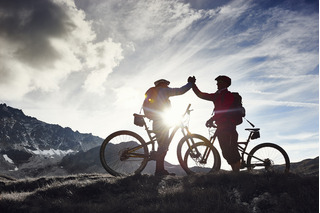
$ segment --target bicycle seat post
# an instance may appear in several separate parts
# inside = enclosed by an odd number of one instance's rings
[[[150,150],[154,151],[155,151],[155,150],[156,134],[155,133],[152,129],[151,131],[145,122],[145,129],[150,140],[152,147],[152,149]],[[151,135],[152,134],[153,134],[155,135]]]

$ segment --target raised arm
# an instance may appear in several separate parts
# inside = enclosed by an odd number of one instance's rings
[[[185,85],[179,88],[165,88],[166,92],[167,92],[168,96],[174,96],[181,95],[185,93],[189,90],[190,90],[193,84],[189,82],[190,83],[188,83]]]
[[[213,93],[210,94],[208,93],[201,92],[196,85],[195,83],[192,88],[195,94],[200,98],[205,100],[212,101],[215,99],[215,94]]]

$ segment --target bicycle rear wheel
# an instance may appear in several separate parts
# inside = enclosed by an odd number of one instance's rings
[[[252,171],[263,172],[261,171],[288,173],[290,169],[290,161],[288,156],[284,149],[277,145],[272,143],[264,143],[258,145],[251,150],[248,156],[247,161],[247,169],[251,171]]]
[[[123,130],[115,132],[110,135],[105,139],[100,148],[100,160],[102,164],[106,171],[112,175],[117,176],[124,176],[136,174],[141,172],[145,167],[148,161],[148,148],[144,141],[142,137],[135,133],[130,131]]]
[[[180,165],[184,169],[187,174],[202,173],[208,173],[218,171],[220,170],[221,162],[220,156],[218,152],[214,146],[204,137],[196,134],[191,134],[193,135],[188,135],[182,138],[179,143],[177,149],[177,154]]]

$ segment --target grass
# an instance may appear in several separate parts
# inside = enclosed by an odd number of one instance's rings
[[[209,212],[299,212],[319,212],[319,176],[301,176],[294,174],[285,175],[281,174],[254,174],[243,172],[236,174],[227,172],[217,174],[203,175],[196,176],[158,177],[146,175],[139,175],[121,178],[117,178],[99,174],[84,174],[59,177],[45,177],[32,179],[0,180],[0,206],[1,212],[80,212],[135,212],[139,213],[156,212],[182,212],[186,213]]]

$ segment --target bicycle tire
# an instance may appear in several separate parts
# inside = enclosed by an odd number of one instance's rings
[[[221,164],[221,159],[218,151],[217,150],[211,143],[199,142],[200,143],[196,143],[192,146],[192,150],[195,149],[200,150],[200,153],[204,153],[204,149],[205,151],[208,147],[209,154],[208,157],[206,161],[202,161],[202,158],[203,154],[200,154],[202,155],[196,157],[192,154],[190,149],[189,148],[185,154],[184,161],[185,168],[183,169],[185,170],[187,174],[195,174],[195,173],[199,174],[203,174],[216,172],[220,170]]]
[[[181,166],[187,174],[202,173],[207,173],[212,172],[219,171],[221,166],[221,159],[219,153],[216,149],[210,142],[208,139],[201,135],[196,134],[192,134],[184,137],[179,141],[177,149],[177,154],[178,160]],[[210,160],[206,162],[199,163],[199,160],[203,153],[202,154],[201,152],[199,156],[192,156],[190,151],[201,146],[204,148],[208,148],[210,156]],[[191,137],[194,142],[190,149],[186,141],[191,139]],[[194,162],[194,164],[188,163],[189,162],[187,161],[192,159]],[[204,152],[204,149],[199,150]]]
[[[249,152],[247,160],[247,169],[250,171],[254,171],[259,172],[264,171],[271,172],[288,173],[290,169],[290,162],[289,157],[285,151],[284,149],[277,145],[272,143],[264,143],[256,146]]]
[[[134,132],[125,130],[121,130],[113,133],[108,136],[103,142],[100,148],[100,160],[102,165],[107,172],[114,176],[126,176],[131,175],[138,174],[144,169],[148,162],[148,158],[149,154],[147,145],[141,136]],[[137,148],[133,150],[129,152],[132,148]]]

